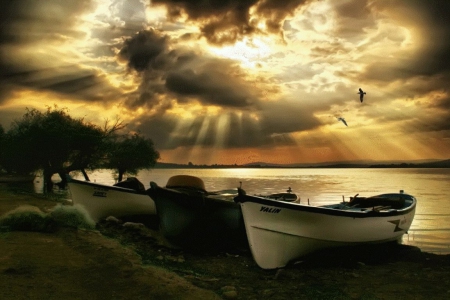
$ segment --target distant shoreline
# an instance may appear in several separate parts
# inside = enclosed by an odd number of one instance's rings
[[[289,169],[296,168],[450,168],[450,159],[446,160],[437,161],[421,163],[409,163],[405,162],[399,163],[370,163],[372,164],[364,163],[333,163],[299,164],[284,164],[256,163],[240,165],[235,164],[231,165],[220,164],[206,165],[185,164],[167,163],[158,162],[154,167],[160,169],[200,169],[204,168],[208,169],[215,168],[291,168]]]
[[[323,169],[330,168],[328,169],[363,168],[371,169],[380,168],[437,168],[450,168],[450,159],[445,160],[421,163],[383,163],[375,164],[353,163],[334,163],[326,164],[328,163],[306,164],[292,164],[286,165],[280,164],[260,163],[256,163],[241,165],[226,165],[220,164],[206,165],[184,164],[169,163],[157,162],[153,168],[156,169],[245,169],[264,169],[262,168],[271,169]],[[25,182],[33,181],[35,175],[4,174],[0,172],[0,183]]]

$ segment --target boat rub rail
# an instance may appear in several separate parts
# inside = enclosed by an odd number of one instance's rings
[[[275,200],[268,198],[255,195],[247,196],[245,190],[238,188],[238,196],[234,198],[235,202],[244,203],[248,201],[255,202],[263,205],[281,208],[286,208],[294,210],[316,212],[322,214],[344,216],[356,218],[377,217],[379,216],[398,215],[408,214],[411,210],[415,209],[415,204],[416,200],[412,195],[401,193],[384,194],[371,197],[351,197],[351,202],[342,202],[337,204],[318,206],[311,206],[302,204]],[[352,202],[352,198],[356,198],[357,200]]]

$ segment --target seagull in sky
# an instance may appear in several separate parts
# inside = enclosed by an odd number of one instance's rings
[[[360,88],[359,87],[359,91],[360,92],[356,93],[360,95],[360,99],[361,103],[363,102],[363,98],[366,93],[367,92],[365,92]]]
[[[348,126],[344,118],[340,117],[336,118],[340,121],[341,121],[347,126]]]

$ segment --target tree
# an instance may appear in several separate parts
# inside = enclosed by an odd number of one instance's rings
[[[53,188],[51,178],[53,174],[58,173],[63,181],[63,186],[66,181],[65,174],[71,171],[93,168],[99,165],[104,155],[103,143],[106,137],[103,129],[93,124],[85,122],[83,118],[75,119],[69,116],[66,109],[58,109],[57,105],[53,108],[48,107],[46,112],[42,113],[35,109],[28,110],[22,118],[13,122],[9,131],[5,134],[3,152],[4,158],[1,163],[8,172],[29,173],[42,169],[47,192]]]
[[[159,152],[156,151],[152,140],[143,137],[136,133],[132,135],[127,135],[117,136],[115,141],[110,142],[109,152],[107,156],[105,168],[116,169],[118,173],[118,182],[122,181],[124,173],[127,173],[132,175],[136,175],[140,169],[148,169],[154,166],[160,157]]]
[[[144,138],[138,134],[130,135],[120,135],[116,133],[126,126],[118,119],[112,125],[107,119],[103,127],[87,122],[82,118],[75,119],[68,114],[66,109],[59,109],[56,105],[52,108],[48,106],[47,111],[43,113],[35,109],[28,110],[21,119],[13,121],[10,129],[6,134],[0,126],[0,164],[8,173],[31,173],[39,170],[43,170],[46,191],[52,191],[53,185],[51,178],[53,174],[58,173],[62,180],[60,186],[65,187],[66,183],[66,174],[72,171],[79,170],[83,173],[85,180],[89,180],[86,169],[108,168],[117,170],[121,181],[125,173],[135,174],[141,169],[147,169],[153,167],[159,158],[159,154],[154,148],[152,140]]]

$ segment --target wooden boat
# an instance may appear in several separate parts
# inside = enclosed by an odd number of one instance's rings
[[[404,193],[393,193],[364,198],[355,196],[348,201],[330,205],[314,206],[290,202],[274,200],[266,197],[247,195],[243,189],[238,188],[238,195],[235,200],[241,207],[250,249],[255,262],[263,269],[271,269],[284,267],[290,262],[314,251],[325,248],[395,241],[399,241],[409,229],[415,215],[416,201],[415,197]]]
[[[171,242],[176,245],[195,248],[214,247],[239,247],[242,242],[247,242],[245,235],[245,229],[242,217],[240,205],[232,201],[237,194],[237,189],[226,190],[214,192],[207,192],[203,180],[195,176],[183,175],[170,177],[165,187],[160,187],[154,182],[150,182],[150,189],[147,190],[148,195],[155,201],[158,217],[160,224],[160,232]]]
[[[125,181],[119,182],[112,186],[86,181],[78,180],[68,176],[68,184],[73,204],[79,204],[85,208],[93,220],[97,222],[104,218],[111,216],[120,217],[150,215],[156,216],[156,207],[154,202],[147,194],[144,186],[137,178],[133,177],[129,178]]]
[[[275,193],[269,194],[260,194],[256,196],[258,196],[266,198],[268,198],[280,201],[292,202],[296,202],[300,200],[296,194],[292,192],[292,188],[291,190],[290,186],[286,192]]]

